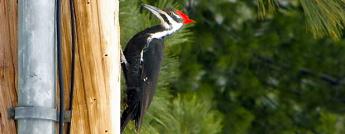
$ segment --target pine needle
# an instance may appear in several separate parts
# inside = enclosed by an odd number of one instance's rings
[[[320,38],[325,36],[329,36],[336,40],[342,37],[342,30],[344,29],[345,21],[345,0],[299,0],[300,3],[303,9],[309,31],[313,34],[315,38]],[[259,18],[263,18],[274,13],[279,4],[279,0],[257,0],[258,9],[259,13],[258,14]]]

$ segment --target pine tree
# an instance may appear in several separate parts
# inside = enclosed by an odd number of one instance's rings
[[[299,4],[303,7],[304,15],[307,20],[308,30],[312,32],[315,37],[322,37],[327,35],[335,39],[339,39],[342,35],[342,30],[344,30],[345,24],[345,11],[344,4],[345,6],[345,1],[341,0],[257,0],[258,5],[260,13],[260,17],[264,17],[271,14],[275,13],[279,7],[283,8],[291,3],[295,5]]]

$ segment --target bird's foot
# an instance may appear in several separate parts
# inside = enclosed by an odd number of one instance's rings
[[[125,64],[127,67],[128,63],[125,56],[124,55],[123,51],[124,50],[120,49],[120,62],[121,64]]]

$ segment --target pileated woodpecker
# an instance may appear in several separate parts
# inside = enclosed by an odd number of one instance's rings
[[[121,133],[122,133],[127,124],[131,120],[135,121],[136,130],[138,131],[141,125],[143,118],[144,114],[148,108],[152,100],[155,90],[160,69],[160,64],[163,57],[163,50],[164,46],[163,43],[164,37],[172,34],[181,28],[184,24],[188,24],[194,21],[181,11],[173,9],[167,9],[161,10],[153,6],[145,4],[142,6],[152,13],[160,20],[161,24],[146,29],[134,35],[127,44],[122,56],[122,66],[126,82],[126,92],[127,96],[126,101],[126,108],[122,114],[121,119]]]

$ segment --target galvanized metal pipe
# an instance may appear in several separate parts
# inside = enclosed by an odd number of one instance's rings
[[[34,107],[55,108],[55,83],[56,79],[55,72],[55,33],[55,0],[19,0],[18,7],[19,26],[18,28],[19,32],[18,63],[18,76],[19,80],[18,99],[18,106],[22,107],[25,106]],[[27,119],[19,119],[17,123],[18,124],[17,128],[19,134],[54,134],[56,131],[54,120],[34,119]]]

